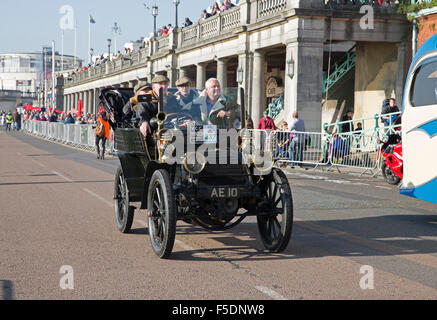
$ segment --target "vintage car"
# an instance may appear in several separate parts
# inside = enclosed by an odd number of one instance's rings
[[[211,110],[207,109],[205,91],[192,91],[192,101],[181,104],[175,89],[168,89],[167,93],[161,92],[157,116],[150,121],[153,132],[145,138],[138,127],[139,123],[134,114],[133,118],[127,120],[122,108],[134,94],[132,89],[122,88],[103,89],[100,95],[102,107],[108,112],[115,139],[114,150],[120,161],[120,165],[116,172],[114,191],[116,225],[121,232],[126,233],[130,231],[136,209],[146,210],[148,217],[148,231],[154,252],[161,258],[166,258],[171,254],[175,240],[177,220],[182,220],[213,231],[224,230],[235,226],[248,216],[256,216],[259,233],[265,248],[272,252],[282,252],[287,246],[291,237],[293,218],[293,206],[291,190],[285,174],[279,168],[273,168],[273,159],[271,153],[262,151],[259,146],[266,143],[262,137],[256,137],[251,130],[245,130],[244,92],[235,88],[221,90],[220,97]],[[137,101],[148,101],[143,97],[139,96]]]

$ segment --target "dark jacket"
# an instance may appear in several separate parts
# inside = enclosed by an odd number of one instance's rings
[[[64,122],[64,124],[74,124],[75,122],[76,121],[72,118],[74,117],[68,117]]]
[[[158,98],[152,90],[148,93],[151,97],[150,102],[146,102],[138,103],[136,107],[136,112],[137,118],[139,118],[141,124],[145,121],[149,122],[152,118],[157,116],[158,110]],[[168,114],[178,112],[181,110],[179,105],[176,101],[175,97],[171,94],[167,94],[164,98],[164,111]],[[135,105],[134,108],[135,110]]]

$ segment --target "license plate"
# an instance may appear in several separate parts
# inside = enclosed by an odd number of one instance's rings
[[[212,188],[210,195],[211,198],[235,198],[239,197],[239,189],[237,188],[222,187]]]

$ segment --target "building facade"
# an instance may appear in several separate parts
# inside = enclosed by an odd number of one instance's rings
[[[381,102],[391,96],[401,97],[406,70],[405,53],[411,24],[403,14],[398,14],[396,3],[365,1],[366,8],[372,15],[371,26],[364,25],[361,1],[289,0],[241,0],[236,7],[182,29],[177,29],[167,35],[151,39],[149,45],[142,49],[65,79],[64,92],[64,104],[67,108],[77,108],[78,101],[82,100],[86,111],[93,113],[98,110],[99,90],[112,86],[133,87],[138,80],[151,80],[155,74],[165,74],[170,80],[170,85],[174,86],[178,77],[187,76],[193,79],[197,88],[203,88],[206,80],[211,77],[217,78],[223,87],[242,86],[245,90],[245,103],[252,119],[256,124],[269,104],[282,99],[282,108],[274,121],[290,120],[293,111],[298,111],[308,131],[320,131],[324,122],[331,122],[349,107],[361,116],[372,116],[379,111]],[[348,64],[343,73],[338,70],[344,63]],[[242,73],[241,81],[237,82],[238,72]],[[329,81],[330,90],[324,90]]]

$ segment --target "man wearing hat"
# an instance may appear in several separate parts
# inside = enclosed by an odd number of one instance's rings
[[[138,96],[140,95],[144,95],[151,91],[152,87],[150,83],[143,81],[139,81],[137,85],[134,88],[134,90],[135,96],[131,98],[130,99],[123,108],[123,112],[124,116],[123,119],[128,122],[131,121],[133,115],[136,114],[136,111],[138,103]]]
[[[140,130],[144,136],[151,134],[151,129],[149,123],[150,119],[156,116],[158,112],[159,93],[162,88],[163,94],[164,105],[167,112],[174,107],[176,103],[173,96],[167,92],[169,79],[163,75],[156,75],[152,80],[152,90],[149,90],[146,94],[150,95],[149,102],[138,103],[136,111],[137,116],[140,120],[141,125]],[[174,113],[174,110],[170,111]]]
[[[197,91],[192,88],[192,80],[186,77],[182,77],[176,81],[176,85],[178,89],[175,95],[175,98],[179,106],[180,110],[179,112],[183,112],[188,113],[196,120],[200,120],[201,116],[199,107],[193,106],[193,102],[199,95]]]

